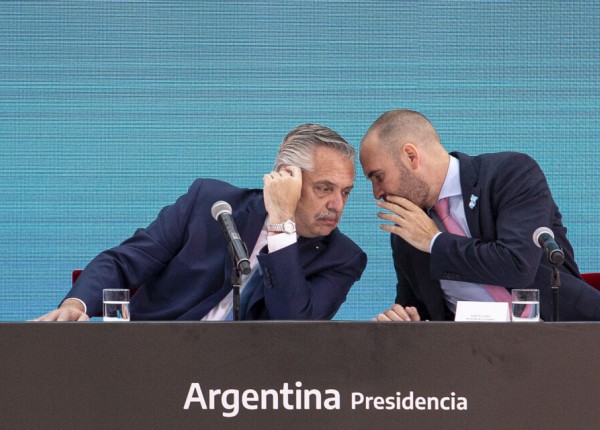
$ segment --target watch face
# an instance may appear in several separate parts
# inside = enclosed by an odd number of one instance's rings
[[[294,223],[291,221],[287,221],[283,223],[283,229],[285,233],[293,233],[296,231],[295,227],[295,223]]]
[[[282,232],[290,234],[296,232],[296,226],[294,222],[290,220],[288,220],[280,224],[268,225],[268,231],[275,232]]]

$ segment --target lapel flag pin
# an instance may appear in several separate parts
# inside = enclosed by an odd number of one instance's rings
[[[474,209],[476,205],[478,198],[479,197],[473,194],[470,196],[470,200],[469,207],[470,209]]]

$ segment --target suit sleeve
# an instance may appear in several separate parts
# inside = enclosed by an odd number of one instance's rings
[[[392,233],[390,236],[394,267],[397,279],[396,291],[397,293],[395,303],[399,304],[404,307],[411,306],[417,307],[420,315],[423,315],[422,311],[426,310],[425,309],[421,302],[417,298],[414,293],[407,278],[404,273],[405,267],[401,258],[398,254],[397,246],[394,242],[400,238]]]
[[[366,254],[348,240],[353,252],[347,250],[339,253],[336,259],[318,257],[323,262],[317,263],[318,268],[308,271],[302,267],[299,251],[300,244],[296,243],[271,254],[258,256],[265,278],[265,287],[264,296],[269,319],[278,320],[327,320],[332,318],[343,303],[350,288],[360,277],[365,268],[367,260]]]
[[[539,226],[551,226],[556,208],[543,172],[534,160],[526,155],[515,155],[498,166],[494,166],[497,175],[490,175],[489,188],[480,198],[480,221],[483,233],[482,238],[468,238],[447,233],[441,233],[434,243],[431,254],[431,276],[435,279],[445,279],[503,286],[508,288],[525,287],[532,284],[539,266],[542,251],[533,244],[532,235]]]
[[[162,209],[157,217],[147,228],[137,230],[134,235],[117,246],[102,252],[89,263],[65,299],[73,297],[82,300],[88,306],[88,314],[93,315],[100,313],[102,300],[102,288],[135,288],[162,270],[179,250],[182,245],[187,229],[187,223],[201,185],[202,180],[197,180],[190,188],[186,194],[182,196],[173,204]]]

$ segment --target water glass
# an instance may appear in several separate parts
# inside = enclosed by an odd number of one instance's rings
[[[538,289],[514,289],[511,291],[512,301],[512,321],[523,322],[536,322],[540,320],[539,291]]]
[[[108,322],[125,322],[130,320],[129,301],[130,293],[128,289],[103,289],[103,321]]]

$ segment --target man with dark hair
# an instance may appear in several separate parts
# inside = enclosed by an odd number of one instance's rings
[[[396,304],[376,318],[381,321],[450,320],[454,319],[457,301],[510,301],[510,290],[517,288],[540,289],[541,319],[552,320],[552,302],[550,286],[553,267],[549,260],[531,238],[539,227],[550,227],[564,252],[564,262],[560,267],[559,320],[600,320],[600,293],[583,281],[573,257],[573,250],[567,238],[561,215],[553,199],[545,177],[537,163],[528,155],[511,152],[480,155],[473,157],[457,152],[449,153],[445,150],[433,125],[420,113],[408,110],[394,110],[385,113],[376,120],[361,141],[360,158],[364,173],[371,182],[379,207],[389,212],[377,214],[380,218],[393,223],[382,225],[382,229],[390,232],[394,263],[398,281]]]

